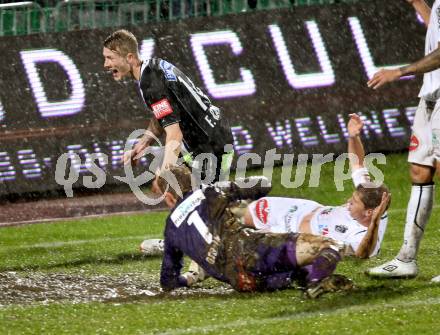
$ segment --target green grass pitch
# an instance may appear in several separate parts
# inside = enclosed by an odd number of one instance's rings
[[[428,282],[434,276],[440,274],[440,217],[438,197],[419,254],[420,275],[414,280],[372,280],[363,274],[364,270],[391,258],[397,253],[402,241],[405,216],[410,187],[405,154],[387,155],[387,164],[381,167],[385,174],[385,182],[391,187],[392,197],[388,228],[380,255],[368,261],[347,259],[338,266],[337,272],[348,276],[354,280],[357,288],[351,292],[327,294],[316,300],[306,300],[299,291],[293,289],[270,293],[240,294],[232,291],[225,285],[210,279],[191,290],[182,289],[172,294],[157,294],[161,258],[157,257],[145,257],[138,252],[138,245],[145,238],[161,237],[166,212],[107,217],[3,228],[0,229],[0,334],[319,334],[440,334],[440,285]],[[352,192],[351,182],[345,182],[345,191],[337,192],[333,180],[333,165],[327,163],[322,169],[320,188],[311,188],[306,185],[297,189],[284,189],[279,186],[280,169],[275,170],[272,195],[305,197],[330,205],[343,203]],[[23,294],[24,290],[33,294],[32,300]],[[10,285],[11,279],[15,283],[12,292]]]

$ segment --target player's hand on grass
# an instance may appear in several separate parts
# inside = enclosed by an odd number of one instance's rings
[[[387,83],[395,81],[399,79],[402,75],[400,69],[395,69],[389,70],[385,69],[381,69],[381,70],[374,74],[373,78],[370,79],[367,83],[368,87],[375,89],[379,88]]]
[[[354,113],[349,115],[350,117],[350,119],[347,126],[348,133],[350,137],[355,137],[359,135],[363,127],[363,122],[359,115],[358,115]]]

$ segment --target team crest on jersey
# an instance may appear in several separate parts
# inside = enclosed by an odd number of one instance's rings
[[[410,141],[409,147],[409,151],[413,151],[417,149],[419,145],[419,142],[418,138],[414,135],[412,135]]]
[[[269,204],[267,200],[268,199],[260,199],[256,204],[255,209],[255,213],[257,217],[263,224],[267,224],[269,211]]]
[[[164,75],[167,81],[177,81],[177,78],[173,70],[174,66],[166,61],[161,59],[160,66],[164,73]]]
[[[336,224],[335,229],[336,232],[344,234],[348,229],[348,227],[344,225],[337,225]]]
[[[166,98],[163,99],[151,105],[151,107],[155,116],[158,120],[172,113],[174,111],[173,110],[169,102]]]

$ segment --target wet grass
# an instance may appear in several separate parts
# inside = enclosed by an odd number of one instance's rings
[[[0,334],[145,334],[158,333],[181,334],[403,334],[438,334],[440,330],[440,285],[429,284],[431,277],[440,273],[440,242],[439,209],[435,207],[423,243],[419,258],[420,274],[415,280],[372,280],[363,275],[364,270],[394,256],[401,246],[406,206],[410,188],[407,175],[406,155],[387,155],[386,181],[392,190],[393,200],[388,230],[379,257],[368,261],[347,260],[338,266],[338,272],[353,278],[357,288],[351,293],[329,294],[315,301],[305,300],[300,291],[292,290],[260,294],[240,294],[230,291],[227,286],[210,279],[192,290],[179,290],[172,294],[158,293],[160,257],[143,257],[137,249],[141,239],[161,236],[166,213],[150,213],[142,215],[120,216],[46,224],[40,224],[0,229],[0,279],[5,288],[10,278],[19,278],[22,284],[47,282],[49,290],[63,277],[66,291],[73,282],[98,283],[94,294],[102,298],[98,301],[77,300],[61,295],[56,299],[36,300],[25,303],[18,298],[0,301]],[[275,170],[273,194],[306,197],[327,204],[339,204],[349,197],[352,189],[348,181],[343,192],[336,192],[333,180],[333,167],[327,163],[322,170],[320,188],[301,187],[293,190],[286,190],[279,186],[280,170]],[[134,289],[125,295],[114,296],[103,294],[110,290],[125,287]],[[82,296],[87,298],[91,289],[85,285]],[[148,290],[156,295],[146,294],[141,290]]]

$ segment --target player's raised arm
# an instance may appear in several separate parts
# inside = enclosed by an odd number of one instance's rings
[[[367,232],[355,252],[356,257],[362,258],[366,258],[370,257],[375,249],[377,243],[378,237],[379,226],[381,218],[387,209],[389,205],[391,198],[391,194],[385,191],[382,195],[381,203],[374,210],[371,219],[371,223],[368,228]]]
[[[395,69],[383,69],[374,74],[373,78],[367,82],[368,87],[375,89],[379,88],[387,83],[395,81],[404,76],[422,74],[438,69],[440,66],[440,49],[438,46],[435,50],[421,59],[409,65],[405,66]]]
[[[350,114],[350,119],[348,123],[347,128],[349,136],[348,143],[348,149],[350,165],[353,172],[354,171],[364,167],[364,161],[365,153],[363,145],[360,138],[360,134],[363,127],[363,122],[360,117],[356,114]]]
[[[397,80],[404,76],[427,73],[440,67],[440,51],[438,48],[418,61],[406,66],[394,69],[382,69],[376,73],[374,75],[367,83],[368,87],[376,89],[386,84]],[[421,16],[427,27],[430,21],[431,10],[424,0],[407,0],[408,3],[412,4],[417,13]]]
[[[430,25],[429,24],[431,12],[431,8],[428,6],[424,0],[407,0],[408,3],[412,4],[412,5],[416,11],[422,18],[426,26]]]

